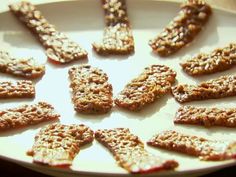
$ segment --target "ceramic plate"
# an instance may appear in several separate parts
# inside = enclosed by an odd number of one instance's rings
[[[149,39],[155,37],[179,11],[179,4],[165,1],[143,0],[127,0],[128,12],[133,29],[133,33],[135,40],[135,54],[124,57],[115,56],[107,57],[101,57],[92,52],[91,43],[100,41],[103,34],[104,22],[103,11],[99,0],[78,0],[76,1],[65,1],[45,3],[37,6],[51,23],[56,25],[57,29],[65,33],[72,39],[77,42],[87,50],[89,54],[89,60],[76,62],[68,65],[58,66],[48,63],[42,47],[29,31],[7,10],[0,13],[0,49],[9,51],[13,56],[19,57],[32,56],[40,62],[46,63],[46,74],[40,79],[35,81],[36,85],[36,99],[27,99],[1,100],[0,109],[15,107],[25,103],[30,104],[40,101],[46,101],[52,104],[55,108],[57,112],[61,114],[61,123],[67,124],[74,123],[80,124],[81,123],[88,125],[94,130],[106,128],[125,127],[130,128],[131,132],[139,136],[144,143],[155,134],[164,130],[177,130],[184,133],[202,136],[211,139],[219,139],[232,140],[236,135],[235,129],[225,128],[208,128],[193,126],[189,126],[173,125],[173,119],[176,111],[180,106],[171,95],[165,96],[148,106],[139,112],[130,112],[114,107],[109,114],[99,115],[85,115],[76,113],[71,102],[71,94],[69,89],[68,70],[70,66],[83,63],[88,63],[96,67],[103,69],[109,76],[109,81],[113,86],[115,97],[131,79],[135,77],[147,66],[154,64],[163,64],[169,66],[177,72],[177,83],[183,83],[196,84],[202,81],[219,77],[220,76],[235,73],[235,68],[219,73],[196,78],[189,77],[182,71],[179,63],[188,55],[193,55],[203,51],[210,51],[217,47],[222,47],[226,45],[230,42],[236,41],[235,28],[236,30],[235,14],[215,9],[209,22],[193,43],[176,54],[167,58],[161,58],[152,53],[151,49],[148,44]],[[118,166],[110,153],[95,140],[92,145],[83,148],[76,157],[70,169],[49,168],[44,166],[32,164],[32,158],[25,155],[26,151],[30,149],[33,143],[35,135],[44,124],[16,131],[12,131],[0,134],[0,153],[1,157],[12,161],[41,172],[57,176],[69,176],[84,175],[91,176],[95,175],[104,176],[114,176],[129,175],[126,171]],[[227,166],[234,165],[236,161],[208,162],[201,161],[196,158],[163,150],[146,147],[150,152],[171,159],[176,159],[179,163],[179,167],[174,171],[148,174],[147,176],[165,176],[190,175],[197,175],[210,172]],[[192,105],[208,107],[236,107],[236,97],[231,97],[222,99],[193,102],[184,105]],[[14,80],[16,79],[7,75],[1,74],[0,80]]]

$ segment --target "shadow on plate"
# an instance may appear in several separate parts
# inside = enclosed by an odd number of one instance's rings
[[[89,121],[90,120],[94,123],[98,123],[103,121],[103,119],[108,118],[109,118],[113,111],[113,108],[112,110],[105,114],[84,114],[75,112],[74,117],[78,119],[83,120]]]
[[[113,60],[119,61],[128,59],[132,59],[132,55],[133,57],[135,52],[130,54],[124,55],[100,55],[96,53],[93,49],[90,50],[92,50],[91,54],[92,52],[92,58],[95,58],[99,60],[110,60],[115,61]],[[98,43],[100,42],[95,42]],[[102,36],[101,37],[102,39]]]

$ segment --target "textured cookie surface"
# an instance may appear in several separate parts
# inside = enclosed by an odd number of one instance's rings
[[[203,53],[198,54],[197,56],[193,57],[182,63],[181,64],[182,67],[185,72],[190,75],[194,76],[198,75],[202,75],[214,73],[226,70],[236,65],[236,44],[232,43],[225,47],[216,49],[210,53],[209,54]]]
[[[172,151],[175,151],[190,155],[199,157],[202,160],[210,160],[215,161],[231,159],[235,159],[236,157],[236,142],[218,141],[209,140],[201,137],[187,135],[174,131],[170,130],[172,131],[165,131],[161,133],[156,135],[149,141],[148,140],[148,145],[165,149]]]
[[[35,96],[35,87],[32,81],[22,80],[14,82],[12,81],[6,81],[0,82],[0,98],[6,99],[9,98],[34,98]]]
[[[9,54],[9,53],[4,51],[0,51],[0,72],[22,77],[30,79],[38,78],[43,76],[45,72],[45,67],[46,66],[37,64],[35,60],[32,58],[24,58],[20,59],[12,58]]]
[[[88,127],[82,124],[80,125],[67,125],[57,124],[53,124],[45,127],[41,129],[39,133],[35,137],[35,142],[32,148],[28,153],[28,155],[33,156],[33,160],[35,163],[39,163],[48,165],[53,166],[69,166],[72,164],[73,160],[80,150],[80,147],[87,144],[92,142],[94,138],[93,135],[93,131]]]
[[[198,100],[215,99],[227,97],[236,95],[236,76],[234,75],[230,75],[228,76],[222,76],[216,79],[208,80],[210,81],[203,82],[198,85],[192,85],[182,84],[172,87],[172,93],[176,100],[181,103],[186,102],[188,102]]]
[[[39,40],[45,48],[46,50],[46,54],[48,58],[49,59],[57,63],[61,63],[61,64],[70,62],[74,60],[77,60],[87,58],[87,52],[83,49],[77,44],[73,41],[68,38],[65,34],[60,32],[56,30],[56,28],[47,21],[39,10],[37,10],[35,6],[29,2],[22,1],[17,3],[9,5],[10,10],[14,13],[16,17],[26,25],[34,34]]]
[[[234,108],[205,108],[190,106],[184,106],[180,108],[179,108],[176,114],[174,121],[174,123],[181,124],[185,124],[202,125],[207,127],[216,126],[235,127],[236,127],[236,109]]]
[[[0,131],[10,130],[18,128],[27,127],[33,125],[39,124],[39,123],[58,119],[60,116],[59,114],[55,113],[53,106],[45,102],[39,102],[39,103],[31,105],[24,105],[14,108],[2,110],[0,112]]]
[[[176,74],[173,70],[166,66],[162,65],[152,65],[152,66],[145,68],[143,72],[136,78],[126,85],[124,89],[120,92],[115,100],[115,104],[119,106],[120,107],[128,109],[134,111],[140,110],[141,109],[146,105],[153,102],[157,99],[166,94],[171,90],[171,86],[175,81]]]
[[[109,129],[99,130],[95,132],[95,138],[102,144],[110,150],[119,165],[124,168],[128,171],[132,173],[145,173],[157,171],[162,170],[168,170],[173,169],[178,166],[177,162],[173,160],[166,160],[160,157],[154,155],[145,150],[144,145],[137,136],[134,135],[130,133],[129,129],[121,128],[117,128],[115,129]]]
[[[130,25],[129,24],[128,15],[127,17],[126,1],[124,0],[100,0],[102,1],[102,5],[105,13],[105,20],[106,26],[104,30],[103,39],[101,43],[102,44],[94,43],[93,45],[93,49],[100,55],[119,54],[123,55],[124,54],[129,54],[134,52],[134,40]]]
[[[211,10],[210,6],[206,4],[203,0],[187,0],[181,7],[181,9],[177,16],[173,19],[165,29],[155,38],[151,40],[150,39],[149,45],[152,47],[153,51],[161,56],[168,56],[176,52],[191,42],[197,35],[202,29],[208,20],[211,14]]]
[[[84,113],[105,113],[109,111],[112,107],[113,103],[112,96],[112,88],[111,84],[108,83],[108,76],[100,69],[92,67],[89,65],[82,65],[78,66],[74,66],[69,69],[69,75],[71,82],[70,86],[72,90],[72,102],[74,103],[74,107],[77,112]]]

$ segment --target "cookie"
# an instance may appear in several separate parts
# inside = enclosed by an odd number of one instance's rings
[[[10,130],[27,127],[38,124],[43,122],[55,120],[59,119],[60,115],[56,113],[53,106],[45,102],[39,102],[39,103],[31,105],[22,105],[18,107],[9,109],[1,110],[0,113],[0,131]]]
[[[8,52],[2,51],[0,51],[0,72],[10,74],[10,75],[23,77],[29,79],[33,79],[41,77],[45,74],[45,65],[38,64],[33,58],[19,58],[19,59],[11,57]]]
[[[187,135],[175,131],[169,130],[171,131],[165,131],[161,133],[156,135],[147,142],[148,145],[160,148],[167,149],[167,150],[180,152],[185,154],[198,157],[202,160],[211,161],[218,161],[230,159],[235,159],[236,157],[236,143],[234,142],[210,140],[200,137]]]
[[[35,141],[33,146],[31,150],[26,153],[33,157],[33,162],[36,163],[43,164],[51,166],[62,166],[67,167],[71,165],[75,157],[79,152],[81,147],[92,142],[94,138],[93,135],[93,131],[88,127],[82,124],[80,125],[73,125],[51,124],[41,129],[39,133],[35,137]]]
[[[74,105],[74,108],[77,112],[82,113],[90,113],[88,114],[95,113],[106,113],[110,111],[113,105],[112,92],[112,85],[108,83],[108,77],[106,73],[105,73],[100,69],[93,67],[89,65],[81,65],[79,66],[74,66],[69,69],[69,77],[71,82],[70,86],[72,90],[72,101]]]
[[[101,55],[108,55],[112,54],[119,55],[123,55],[130,54],[134,52],[134,40],[127,13],[126,2],[125,0],[100,0],[102,1],[102,5],[105,13],[105,20],[106,26],[104,30],[103,39],[101,43],[93,43],[93,47],[94,51]]]
[[[179,85],[172,87],[172,93],[174,97],[177,101],[181,103],[193,101],[197,100],[216,99],[227,97],[234,96],[236,95],[236,76],[232,75],[228,75],[230,76],[222,76],[218,78],[203,82],[198,85],[179,84]]]
[[[174,160],[167,160],[160,157],[154,155],[145,150],[144,145],[137,136],[136,136],[131,133],[130,133],[129,129],[123,128],[117,128],[108,130],[110,129],[99,130],[95,132],[95,138],[102,144],[112,153],[118,164],[129,172],[132,173],[143,173],[154,172],[162,170],[172,170],[178,166],[178,162]]]
[[[182,106],[184,107],[180,107],[176,113],[174,121],[174,123],[179,124],[183,124],[202,125],[208,127],[215,126],[232,127],[236,127],[236,109],[234,108],[207,108],[191,106]]]
[[[0,98],[4,99],[15,98],[34,98],[35,96],[35,87],[32,81],[22,80],[18,81],[4,81],[0,82]]]
[[[17,3],[9,5],[9,7],[11,11],[21,22],[27,26],[29,30],[33,33],[35,37],[37,37],[46,50],[46,54],[49,60],[55,63],[64,64],[64,63],[68,63],[75,60],[86,59],[87,57],[87,52],[83,49],[76,43],[68,38],[65,34],[58,31],[57,31],[55,27],[48,22],[39,10],[37,10],[35,6],[29,2],[22,1]]]
[[[150,67],[146,67],[142,73],[136,78],[129,82],[125,87],[118,95],[115,100],[115,104],[120,107],[123,108],[133,111],[137,111],[142,109],[145,106],[153,102],[162,96],[168,93],[171,89],[171,85],[175,82],[176,72],[169,68],[169,67],[162,65],[151,65]]]
[[[225,47],[216,49],[210,53],[209,54],[205,53],[201,53],[181,63],[181,65],[184,71],[189,75],[194,76],[210,74],[222,71],[224,71],[233,67],[236,63],[236,44],[232,43]]]
[[[154,53],[156,53],[164,57],[171,55],[175,53],[185,46],[189,44],[197,35],[200,32],[207,22],[212,12],[211,7],[202,0],[187,0],[186,2],[181,5],[181,8],[179,13],[178,14],[167,26],[158,36],[153,39],[149,41],[149,46],[150,45]]]

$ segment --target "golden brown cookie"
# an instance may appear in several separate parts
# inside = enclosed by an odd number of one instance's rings
[[[68,38],[65,34],[58,31],[57,31],[55,27],[48,22],[39,10],[37,10],[35,6],[29,2],[23,1],[17,3],[9,5],[10,10],[14,13],[16,17],[26,25],[39,40],[46,50],[46,54],[49,60],[53,61],[53,62],[62,64],[70,62],[76,60],[84,59],[87,58],[87,52],[83,49],[76,43]]]
[[[145,150],[144,145],[137,136],[136,136],[131,133],[130,133],[129,129],[123,128],[116,128],[108,130],[110,129],[99,130],[95,132],[95,138],[109,150],[113,155],[119,165],[127,170],[128,172],[133,173],[145,173],[158,171],[163,170],[172,170],[178,166],[178,162],[174,160],[167,160],[160,157],[154,155]]]
[[[165,131],[161,133],[156,135],[150,140],[149,140],[147,144],[152,146],[161,148],[166,149],[171,151],[175,151],[190,155],[199,157],[202,160],[221,161],[219,160],[235,159],[236,157],[236,142],[218,141],[209,140],[201,137],[186,135],[175,131],[169,130],[171,131]]]
[[[149,45],[152,47],[153,51],[161,56],[168,56],[175,53],[185,46],[189,44],[197,35],[202,29],[208,20],[212,12],[210,6],[207,4],[202,0],[187,0],[186,2],[181,5],[181,8],[179,13],[157,37],[149,41]]]
[[[71,165],[75,157],[79,152],[81,146],[91,143],[94,139],[93,132],[90,128],[82,124],[80,125],[73,125],[51,124],[41,129],[39,133],[35,137],[35,141],[33,146],[31,150],[26,153],[31,156],[32,156],[35,163],[45,164],[51,166],[64,166],[66,167]]]

